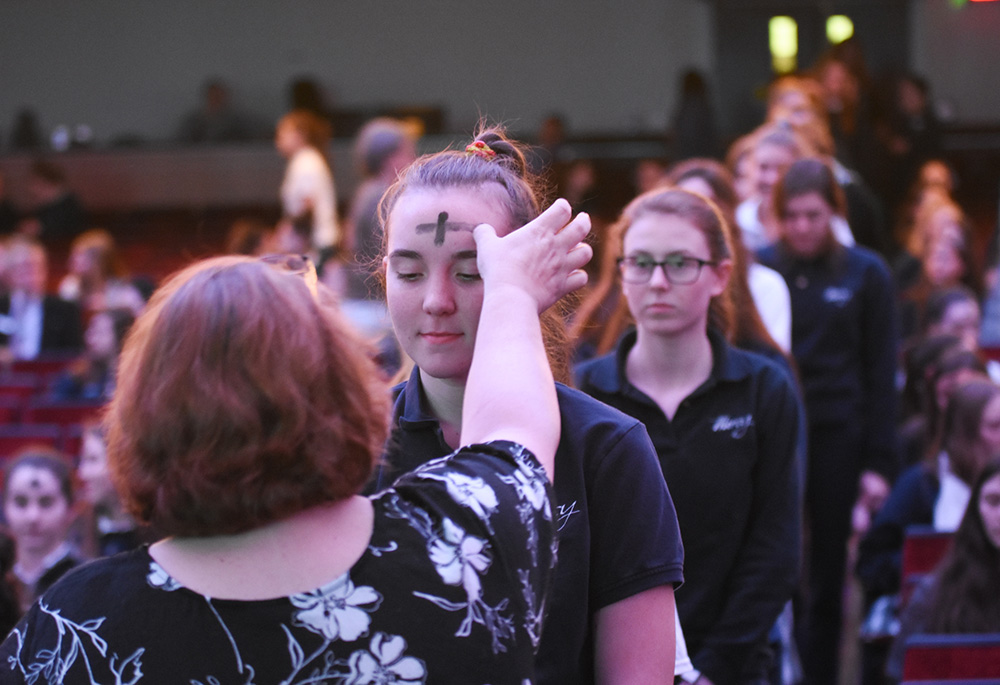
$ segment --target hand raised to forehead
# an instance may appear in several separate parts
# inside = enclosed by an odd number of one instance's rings
[[[539,312],[543,311],[567,294],[585,285],[588,277],[582,269],[589,261],[593,254],[590,246],[583,242],[592,227],[588,214],[580,213],[573,219],[570,204],[565,199],[559,199],[533,221],[501,238],[497,237],[495,229],[487,224],[481,224],[474,230],[478,267],[486,288],[515,287],[529,294],[537,303]]]

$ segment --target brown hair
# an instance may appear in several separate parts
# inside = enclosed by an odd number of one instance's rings
[[[984,465],[974,481],[968,506],[953,539],[953,544],[935,572],[933,591],[927,614],[926,631],[936,633],[978,633],[995,632],[1000,626],[1000,597],[996,590],[1000,582],[1000,551],[987,534],[980,512],[980,498],[985,484],[1000,473],[1000,461],[995,456]]]
[[[323,503],[339,500],[357,493],[368,478],[385,437],[388,397],[363,343],[344,325],[336,311],[313,296],[302,277],[245,257],[219,257],[194,264],[176,274],[155,295],[126,340],[119,367],[118,386],[106,416],[109,464],[128,511],[168,535],[205,536],[243,532]]]
[[[972,485],[988,456],[980,438],[982,418],[986,405],[994,398],[1000,395],[1000,386],[985,378],[981,380],[971,380],[956,388],[952,394],[945,411],[942,429],[938,444],[948,455],[951,471],[967,484]]]
[[[68,508],[72,506],[74,500],[73,481],[73,471],[68,459],[64,454],[48,446],[36,445],[23,448],[4,466],[2,492],[0,496],[0,513],[6,504],[10,480],[15,471],[23,467],[31,467],[51,472],[58,483],[60,491],[66,500]]]
[[[524,149],[519,143],[507,138],[502,127],[481,127],[473,142],[482,142],[496,154],[490,158],[462,150],[447,150],[422,156],[400,173],[399,178],[384,194],[379,205],[379,219],[382,226],[382,248],[378,257],[379,263],[387,250],[389,216],[401,196],[412,190],[487,187],[492,184],[501,187],[504,191],[496,195],[507,213],[510,225],[516,229],[533,220],[540,213],[541,199],[544,195],[544,185],[541,179],[531,174]],[[549,362],[555,380],[568,383],[571,377],[569,355],[569,342],[564,323],[564,312],[573,298],[568,298],[543,313],[540,318]],[[379,278],[384,280],[384,273],[379,271]]]
[[[126,271],[118,255],[114,239],[107,230],[98,228],[89,230],[81,234],[74,239],[71,246],[71,253],[79,252],[87,252],[93,259],[100,273],[102,279],[125,276]]]
[[[833,171],[827,162],[818,158],[803,158],[793,163],[776,185],[773,192],[773,204],[777,217],[782,218],[786,217],[787,203],[792,198],[815,192],[832,208],[834,213],[840,216],[846,216],[846,202],[843,191],[837,181]]]
[[[724,217],[713,201],[695,193],[674,187],[663,187],[640,195],[626,206],[617,222],[612,226],[609,233],[614,249],[605,250],[607,257],[602,264],[602,272],[598,283],[580,306],[571,331],[572,340],[577,343],[596,327],[604,327],[597,345],[596,354],[603,354],[610,351],[626,328],[634,322],[620,287],[613,310],[605,322],[598,321],[601,307],[611,304],[608,300],[613,286],[617,285],[617,257],[622,255],[624,237],[636,220],[649,215],[676,216],[689,222],[702,233],[708,245],[711,261],[732,259],[733,252],[731,232]],[[733,306],[731,289],[728,285],[722,294],[712,299],[709,310],[709,325],[730,339],[733,328]]]

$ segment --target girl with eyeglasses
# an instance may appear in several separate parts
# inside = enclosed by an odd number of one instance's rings
[[[759,355],[736,348],[727,341],[732,321],[729,287],[732,250],[722,215],[708,199],[686,190],[670,188],[647,192],[631,202],[614,228],[624,300],[637,329],[623,337],[614,352],[579,366],[577,376],[579,388],[646,424],[674,499],[685,548],[685,585],[676,592],[677,607],[695,672],[681,675],[689,682],[736,683],[764,680],[772,661],[767,649],[768,633],[794,589],[800,556],[799,474],[796,445],[802,419],[798,397],[788,371]]]
[[[862,247],[849,247],[838,242],[833,227],[836,219],[845,215],[844,197],[831,168],[821,159],[807,158],[793,163],[774,188],[773,204],[780,227],[780,239],[758,253],[759,262],[780,272],[789,286],[792,309],[792,352],[799,368],[808,418],[808,460],[805,500],[809,536],[807,592],[802,650],[808,682],[836,682],[843,588],[852,510],[860,489],[862,504],[872,509],[886,497],[897,467],[897,422],[895,380],[898,352],[895,297],[890,271],[879,255]]]

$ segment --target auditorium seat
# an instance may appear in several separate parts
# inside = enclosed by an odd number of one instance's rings
[[[934,681],[967,683],[980,681],[998,683],[1000,678],[1000,633],[982,634],[916,635],[907,640],[903,669],[903,682],[927,684]]]

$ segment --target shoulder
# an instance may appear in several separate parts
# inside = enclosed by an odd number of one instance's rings
[[[619,426],[626,430],[639,423],[636,419],[602,402],[583,391],[557,383],[556,388],[560,411],[564,422],[574,426],[609,425]]]
[[[593,390],[600,390],[606,392],[611,392],[618,389],[619,383],[617,368],[617,353],[613,352],[606,355],[589,360],[578,365],[574,369],[574,375],[576,384],[585,394]]]
[[[856,268],[876,278],[881,281],[891,282],[892,278],[890,269],[883,257],[876,252],[868,248],[858,245],[846,249],[848,260]]]

